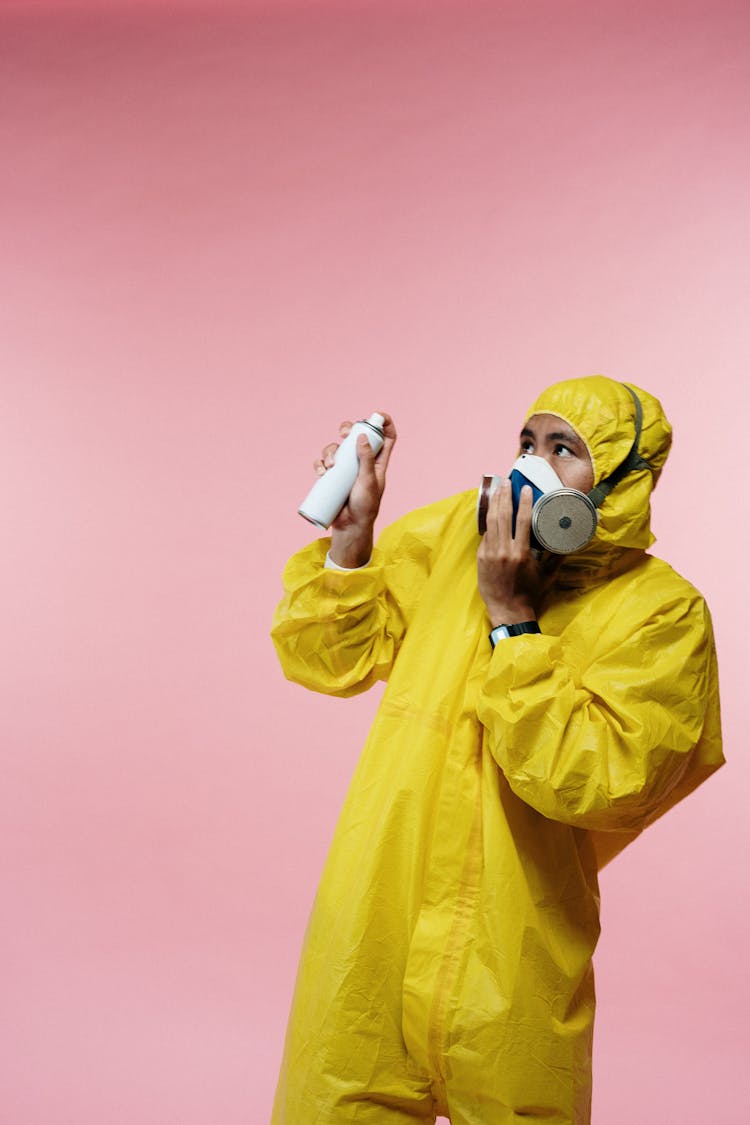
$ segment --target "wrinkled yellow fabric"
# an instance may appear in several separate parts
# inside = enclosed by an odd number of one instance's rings
[[[315,690],[346,697],[387,678],[387,688],[346,799],[314,906],[303,950],[272,1125],[433,1121],[436,1113],[450,1114],[453,1125],[501,1125],[514,1121],[585,1125],[589,1121],[594,990],[591,960],[599,930],[598,867],[721,764],[717,676],[710,620],[700,594],[663,562],[649,555],[648,496],[653,480],[647,471],[632,474],[604,501],[599,536],[588,549],[568,561],[540,619],[542,634],[512,638],[490,649],[486,611],[477,589],[475,489],[412,513],[382,532],[370,566],[348,574],[323,568],[328,540],[315,541],[291,560],[284,573],[285,595],[274,620],[273,635],[286,676]],[[633,439],[633,402],[625,388],[601,376],[557,385],[541,396],[531,412],[559,413],[588,442],[598,481],[626,455]],[[644,409],[643,453],[659,471],[668,450],[670,430],[657,401],[639,390]]]

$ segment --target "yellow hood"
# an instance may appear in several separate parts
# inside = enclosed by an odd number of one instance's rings
[[[637,452],[650,465],[628,472],[599,506],[599,526],[594,541],[581,552],[566,559],[560,571],[561,585],[590,584],[629,567],[633,552],[639,554],[655,542],[650,526],[650,495],[668,455],[672,438],[672,429],[658,399],[633,384],[625,384],[600,375],[559,382],[546,389],[533,404],[526,417],[547,412],[565,420],[586,443],[592,461],[595,486],[609,477],[628,456],[636,435],[636,395],[642,407],[642,423]]]

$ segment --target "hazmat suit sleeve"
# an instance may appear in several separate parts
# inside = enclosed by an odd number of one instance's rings
[[[384,530],[377,542],[371,562],[365,567],[347,572],[323,568],[330,541],[326,537],[310,544],[291,559],[283,572],[284,596],[276,611],[271,633],[286,678],[318,692],[345,697],[364,691],[377,681],[387,679],[431,568],[434,551],[457,505],[454,498],[414,511]]]
[[[716,662],[710,618],[702,597],[685,582],[677,594],[665,600],[658,576],[638,583],[613,583],[558,636],[530,635],[503,641],[496,647],[480,697],[478,716],[487,729],[490,749],[515,794],[547,818],[598,832],[640,831],[721,764]]]

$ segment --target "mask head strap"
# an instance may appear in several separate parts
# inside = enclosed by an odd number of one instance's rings
[[[643,413],[641,402],[633,389],[626,384],[622,384],[628,391],[634,400],[635,408],[635,437],[629,453],[624,460],[613,472],[590,491],[588,495],[594,506],[598,508],[615,487],[625,476],[634,471],[643,470],[653,471],[653,466],[640,455],[638,448],[641,434]]]

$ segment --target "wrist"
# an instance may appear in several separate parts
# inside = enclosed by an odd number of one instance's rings
[[[330,558],[336,565],[348,569],[354,569],[366,565],[372,557],[373,545],[373,538],[372,531],[363,535],[360,531],[356,536],[346,532],[339,532],[333,531],[331,537]]]
[[[513,603],[495,603],[487,605],[488,614],[493,628],[502,625],[519,624],[531,621],[536,621],[537,617],[535,610],[530,603],[511,602]]]

